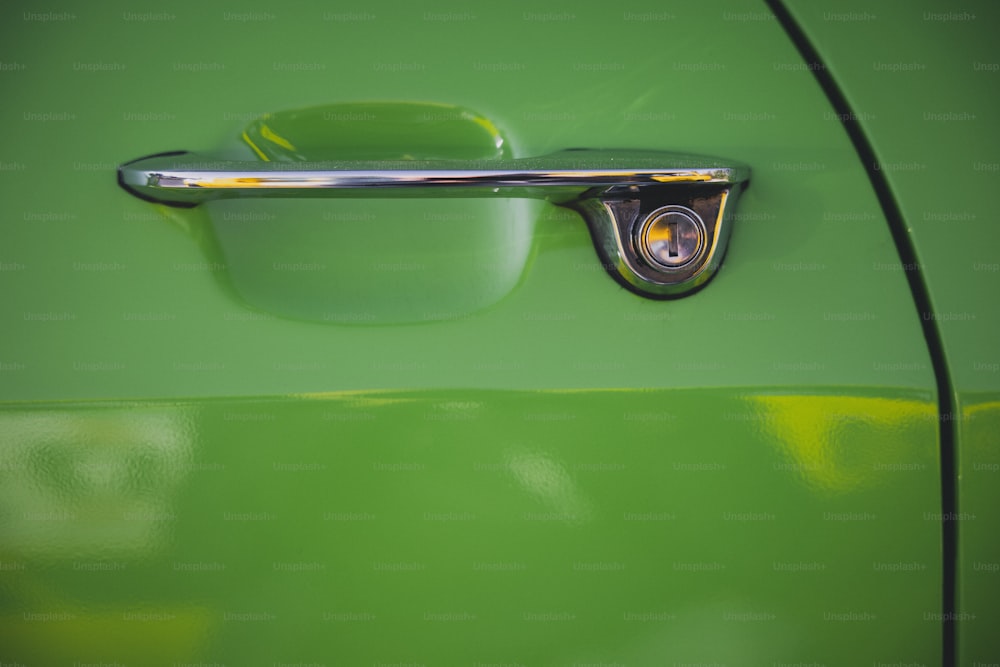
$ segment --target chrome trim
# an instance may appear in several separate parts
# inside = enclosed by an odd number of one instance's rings
[[[139,198],[174,206],[194,206],[213,199],[232,197],[521,197],[544,199],[581,212],[588,222],[597,247],[612,274],[635,292],[652,297],[682,296],[704,283],[717,268],[729,237],[728,210],[731,202],[749,179],[750,169],[745,165],[689,155],[643,151],[569,150],[542,157],[488,161],[270,162],[217,161],[184,152],[151,156],[121,165],[118,176],[121,186]],[[643,247],[639,237],[653,218],[672,208],[688,210],[703,226],[698,250],[690,260],[674,268],[657,261]]]

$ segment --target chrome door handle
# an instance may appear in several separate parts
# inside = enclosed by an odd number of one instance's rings
[[[688,155],[647,151],[568,150],[537,158],[486,160],[482,161],[264,162],[220,161],[185,152],[160,154],[135,160],[118,167],[119,185],[137,197],[172,206],[195,206],[208,200],[233,197],[536,197],[580,212],[586,219],[599,253],[610,273],[630,289],[648,297],[673,297],[687,294],[705,283],[716,271],[725,252],[731,228],[731,214],[736,198],[749,179],[750,168],[742,164]]]

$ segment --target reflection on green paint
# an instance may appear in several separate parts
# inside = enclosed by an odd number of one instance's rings
[[[385,101],[340,103],[270,113],[250,124],[241,137],[262,160],[298,162],[316,160],[415,160],[427,159],[484,160],[511,157],[508,143],[490,120],[468,109],[448,104]]]
[[[0,428],[10,436],[2,463],[0,643],[7,659],[32,664],[104,660],[132,664],[211,663],[485,664],[515,661],[524,665],[721,663],[770,664],[794,655],[822,655],[827,665],[850,665],[858,655],[895,655],[905,663],[937,664],[941,640],[923,616],[940,608],[940,523],[925,516],[938,510],[936,436],[932,401],[901,391],[874,398],[866,391],[841,388],[799,394],[775,389],[338,392],[277,399],[4,408]],[[122,462],[120,471],[77,474],[92,462]],[[893,570],[897,563],[917,563],[912,571]]]
[[[192,429],[186,410],[141,412],[124,409],[97,409],[84,411],[35,410],[1,415],[0,430],[5,439],[0,451],[0,504],[7,516],[20,519],[5,524],[0,552],[33,559],[40,563],[65,565],[78,558],[139,558],[156,551],[169,536],[175,492],[189,470],[193,455]]]
[[[958,543],[958,603],[957,612],[962,623],[959,634],[962,652],[966,659],[985,664],[1000,655],[1000,638],[995,631],[1000,625],[1000,549],[1000,420],[1000,392],[970,392],[963,396],[959,414],[961,418],[956,425],[958,434],[957,471],[959,490],[957,516],[949,518],[957,523]]]
[[[761,416],[761,427],[772,439],[786,459],[786,468],[798,475],[804,483],[818,491],[843,493],[879,483],[885,470],[904,471],[919,469],[922,463],[910,460],[914,455],[914,445],[908,434],[918,434],[935,426],[937,418],[936,406],[926,401],[859,396],[759,395],[749,399],[755,406],[753,413]],[[881,434],[877,447],[860,447],[856,436],[863,432]],[[920,453],[920,459],[933,459],[936,446],[935,441],[929,441]]]

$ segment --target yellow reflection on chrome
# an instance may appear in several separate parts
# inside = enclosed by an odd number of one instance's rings
[[[673,182],[698,182],[711,181],[714,177],[706,174],[702,174],[695,172],[687,172],[689,173],[666,175],[656,175],[651,177],[653,181],[664,183]]]

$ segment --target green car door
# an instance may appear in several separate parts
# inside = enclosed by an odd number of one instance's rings
[[[28,665],[386,665],[939,664],[951,658],[948,511],[950,436],[942,427],[939,350],[926,337],[924,305],[906,271],[909,255],[853,138],[781,13],[763,2],[704,5],[367,4],[360,6],[174,3],[161,9],[109,2],[77,8],[16,4],[2,9],[0,171],[0,662]],[[687,153],[749,166],[753,173],[726,220],[733,227],[724,260],[713,278],[679,299],[648,298],[616,279],[580,211],[522,196],[393,198],[381,192],[353,198],[241,197],[179,208],[137,198],[118,185],[120,165],[173,150],[275,170],[328,160],[521,160],[569,149]],[[986,537],[979,560],[997,559]]]
[[[818,52],[851,112],[848,120],[877,186],[889,194],[914,288],[921,305],[923,324],[937,359],[943,446],[945,565],[945,639],[956,651],[947,653],[958,665],[997,663],[1000,649],[995,629],[1000,621],[1000,541],[998,537],[1000,497],[995,477],[1000,470],[1000,439],[997,434],[1000,400],[1000,311],[996,307],[1000,281],[1000,265],[997,261],[998,233],[990,195],[1000,170],[1000,138],[992,124],[1000,104],[995,83],[1000,57],[992,33],[1000,18],[995,6],[978,1],[957,9],[923,1],[899,7],[887,2],[841,11],[818,10],[792,0],[786,20]],[[895,94],[883,94],[888,86]]]

